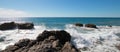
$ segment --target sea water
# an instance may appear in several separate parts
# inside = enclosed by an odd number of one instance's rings
[[[120,52],[115,46],[118,45],[120,45],[120,18],[92,18],[86,17],[88,18],[84,17],[86,18],[80,17],[58,17],[60,18],[56,17],[46,17],[42,18],[38,17],[30,17],[28,18],[0,18],[0,22],[2,23],[12,21],[19,22],[17,23],[26,22],[31,22],[35,24],[35,29],[28,30],[24,30],[16,29],[12,30],[0,31],[0,50],[4,50],[7,46],[12,45],[16,42],[20,40],[21,39],[29,38],[30,39],[36,39],[37,36],[45,30],[64,30],[68,32],[72,36],[71,41],[71,43],[75,45],[76,48],[81,49],[82,52],[102,52],[100,51],[107,52]],[[82,27],[78,27],[72,24],[75,24],[73,23],[78,23],[89,24],[87,23],[96,24],[98,28],[98,29]],[[82,48],[87,48],[87,50],[82,50]],[[109,27],[110,24],[113,27]]]

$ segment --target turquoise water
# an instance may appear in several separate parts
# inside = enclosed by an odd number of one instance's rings
[[[20,21],[29,22],[33,22],[35,25],[39,25],[44,24],[46,26],[51,27],[64,28],[65,25],[68,24],[81,23],[85,24],[90,23],[98,25],[111,25],[120,26],[120,18],[104,18],[102,17],[101,19],[100,17],[98,18],[99,17],[95,18],[84,17],[86,18],[80,17],[74,17],[76,18],[72,17],[68,18],[69,17],[58,17],[60,18],[56,17],[30,17],[26,18],[0,18],[0,21]]]

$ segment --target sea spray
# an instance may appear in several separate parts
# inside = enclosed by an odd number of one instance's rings
[[[66,24],[66,29],[65,30],[70,33],[72,37],[72,41],[71,41],[79,50],[80,48],[82,52],[86,51],[87,52],[102,52],[100,51],[105,52],[120,52],[115,46],[115,45],[120,44],[120,41],[116,39],[120,39],[116,34],[120,33],[119,30],[120,32],[120,27],[118,26],[109,27],[107,26],[98,26],[98,29],[89,28],[83,27],[77,27],[71,24],[67,25]],[[82,48],[86,48],[86,50],[82,50]]]
[[[71,24],[66,24],[65,27],[65,29],[62,29],[68,32],[72,37],[71,41],[76,47],[77,48],[81,50],[82,52],[86,51],[87,52],[101,52],[101,51],[105,52],[109,51],[107,52],[120,52],[115,46],[115,45],[119,45],[120,43],[118,34],[119,36],[120,34],[120,26],[115,26],[111,27],[105,26],[98,26],[97,25],[98,29],[91,28],[81,27],[77,27]],[[27,38],[31,39],[35,39],[38,35],[39,34],[43,32],[45,30],[50,30],[48,31],[53,30],[62,30],[56,27],[52,28],[49,28],[43,24],[42,25],[36,26],[35,25],[35,29],[29,30],[24,30],[16,29],[12,30],[0,31],[0,38],[3,38],[4,40],[0,42],[0,49],[2,50],[6,48],[7,46],[12,45],[16,42],[17,42],[21,39]],[[83,48],[85,49],[82,49]]]
[[[0,40],[3,36],[4,37],[4,41],[1,41],[0,44],[0,50],[6,49],[5,48],[6,46],[11,45],[12,45],[17,42],[21,39],[29,38],[30,39],[35,39],[38,35],[39,34],[43,32],[43,31],[47,28],[43,25],[39,26],[35,26],[35,29],[27,30],[22,30],[18,29],[12,30],[0,31]]]

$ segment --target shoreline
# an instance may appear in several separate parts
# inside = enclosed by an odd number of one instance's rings
[[[45,30],[52,31],[57,31],[64,30],[70,34],[71,36],[71,43],[77,48],[81,50],[81,52],[84,51],[93,51],[97,50],[102,51],[106,51],[104,50],[110,51],[114,50],[119,51],[115,46],[119,44],[120,41],[116,39],[120,39],[118,35],[117,37],[116,33],[117,34],[119,35],[120,31],[118,30],[120,30],[120,26],[114,26],[110,27],[106,26],[98,26],[97,25],[98,29],[92,28],[82,27],[76,26],[69,24],[65,26],[65,29],[53,28],[55,29],[51,28],[53,29],[47,29],[46,26],[43,25],[39,26],[33,26],[36,28],[34,29],[29,30],[31,29],[20,29],[18,34],[17,29],[10,30],[0,31],[1,35],[0,38],[2,37],[6,37],[2,39],[6,39],[3,41],[4,43],[2,44],[6,43],[4,41],[10,41],[11,43],[8,43],[14,45],[14,43],[15,43],[22,39],[26,38],[30,39],[34,39],[41,33]],[[94,46],[100,46],[101,48],[101,50],[100,50],[96,47]],[[113,43],[111,43],[111,40],[115,42]],[[115,44],[116,45],[111,45],[111,44]],[[104,46],[108,46],[109,47],[104,47]],[[105,50],[102,48],[106,48]],[[1,42],[2,43],[1,41],[0,43],[2,46]],[[117,47],[119,47],[118,45]],[[20,38],[17,38],[18,37]],[[106,45],[107,44],[109,45]],[[112,50],[109,50],[110,49]]]

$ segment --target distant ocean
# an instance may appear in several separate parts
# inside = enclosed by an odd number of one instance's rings
[[[71,43],[73,43],[74,44],[76,48],[80,49],[85,48],[87,48],[87,50],[81,50],[81,52],[120,52],[120,50],[119,50],[114,46],[119,45],[120,45],[120,18],[110,18],[106,17],[108,18],[101,17],[103,18],[98,17],[94,18],[90,17],[62,17],[57,18],[59,17],[30,17],[26,18],[0,18],[0,23],[11,21],[20,22],[31,22],[35,24],[35,29],[27,30],[17,29],[2,31],[0,29],[0,50],[4,50],[7,46],[12,45],[17,42],[21,39],[27,38],[32,39],[36,39],[37,36],[45,30],[64,30],[68,32],[69,34],[70,32],[71,38]],[[90,23],[91,24],[95,24],[97,25],[98,29],[83,27],[79,27],[72,24],[76,24],[74,23],[79,23],[86,24]],[[113,27],[109,27],[110,24]]]
[[[103,26],[107,25],[120,26],[120,18],[119,17],[117,18],[111,17],[113,18],[109,17],[29,17],[23,18],[25,17],[20,18],[16,18],[12,17],[14,18],[0,18],[0,23],[2,20],[2,22],[6,21],[10,21],[23,22],[33,22],[35,25],[39,25],[43,24],[51,28],[53,27],[60,28],[64,28],[65,25],[68,24],[81,23],[86,24],[90,23],[91,24],[95,24],[99,26],[102,25]]]

